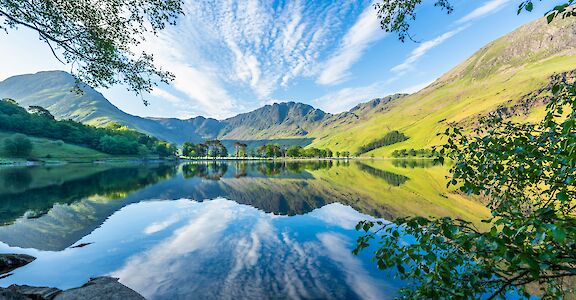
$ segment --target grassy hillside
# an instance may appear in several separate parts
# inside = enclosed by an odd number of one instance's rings
[[[112,122],[123,124],[131,128],[167,141],[180,143],[187,139],[202,139],[187,127],[182,130],[173,130],[153,120],[131,115],[122,111],[108,101],[103,95],[87,85],[81,85],[82,93],[78,93],[75,89],[77,85],[73,76],[66,72],[60,71],[47,71],[33,74],[14,76],[0,82],[0,98],[11,98],[15,100],[23,107],[34,105],[46,108],[58,119],[68,119],[94,126],[104,126]]]
[[[110,159],[112,156],[87,148],[79,146],[64,143],[61,141],[57,141],[48,139],[32,137],[28,136],[33,145],[33,150],[29,158],[42,161],[76,161],[80,162],[85,161],[89,161],[105,159]],[[23,161],[23,159],[12,158],[4,153],[4,139],[8,138],[15,133],[10,132],[0,131],[0,163]]]
[[[186,141],[190,141],[195,143],[210,139],[240,140],[244,141],[295,138],[304,138],[309,131],[317,127],[327,117],[331,115],[306,104],[291,102],[264,106],[258,109],[223,120],[199,117],[184,120],[173,118],[144,118],[128,114],[119,109],[108,101],[103,95],[87,85],[81,85],[82,93],[75,91],[77,85],[73,76],[63,71],[46,71],[32,74],[14,76],[0,82],[0,98],[11,98],[18,102],[20,106],[25,107],[36,105],[47,109],[58,119],[70,119],[90,125],[103,127],[112,122],[123,124],[130,128],[156,137],[160,139],[180,144]]]
[[[410,137],[407,141],[379,148],[362,155],[367,156],[389,156],[394,149],[427,148],[441,142],[436,135],[451,123],[459,123],[469,128],[473,126],[478,117],[497,110],[519,120],[537,120],[543,111],[542,107],[545,102],[541,92],[555,75],[576,70],[576,18],[558,19],[549,25],[542,19],[525,25],[511,33],[490,43],[426,88],[412,95],[399,94],[373,100],[359,105],[347,112],[336,114],[329,114],[305,104],[292,102],[270,105],[223,120],[198,117],[186,120],[171,118],[143,118],[127,114],[113,105],[98,92],[87,86],[83,86],[84,93],[79,94],[72,91],[75,85],[74,79],[70,74],[60,71],[46,72],[12,77],[0,83],[0,98],[7,97],[15,99],[23,106],[38,105],[46,108],[59,119],[69,119],[99,126],[112,122],[117,122],[139,131],[176,143],[190,141],[195,143],[214,138],[226,140],[231,144],[237,140],[252,144],[256,141],[281,142],[291,139],[287,144],[309,145],[309,141],[315,140],[310,146],[354,153],[362,146],[381,138],[390,131],[397,130]]]
[[[548,85],[553,75],[574,70],[576,66],[576,20],[569,18],[548,25],[542,20],[528,24],[484,47],[466,61],[449,72],[429,86],[415,94],[395,100],[387,104],[387,109],[379,113],[373,113],[365,120],[344,126],[333,128],[320,128],[311,134],[318,138],[312,145],[316,147],[355,151],[361,146],[381,137],[390,130],[399,130],[411,138],[407,141],[377,149],[363,155],[388,156],[394,149],[411,148],[423,148],[442,143],[435,134],[442,131],[452,122],[471,125],[478,116],[487,114],[501,107],[513,107],[524,99],[539,97],[535,92]],[[531,120],[536,120],[542,112],[543,101],[528,102],[527,113]],[[525,114],[520,111],[516,114]]]

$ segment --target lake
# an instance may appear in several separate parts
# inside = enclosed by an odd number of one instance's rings
[[[21,284],[58,287],[62,289],[80,286],[91,277],[107,275],[120,278],[121,282],[150,299],[314,298],[319,299],[392,299],[403,283],[396,279],[393,272],[378,270],[371,258],[373,248],[354,257],[351,253],[359,233],[353,229],[358,221],[377,218],[387,220],[413,215],[458,217],[477,222],[488,214],[486,208],[456,192],[445,189],[447,170],[428,161],[366,161],[250,162],[194,162],[178,164],[98,164],[0,168],[0,253],[23,253],[38,257],[35,261],[0,280],[0,285]]]

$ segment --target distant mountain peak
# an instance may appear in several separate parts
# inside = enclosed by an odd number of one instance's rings
[[[396,100],[400,99],[404,97],[409,96],[409,94],[401,93],[397,93],[380,98],[376,98],[371,100],[367,102],[361,103],[352,108],[349,112],[356,114],[363,114],[369,112],[386,110],[386,106]]]
[[[478,79],[485,78],[497,72],[519,68],[528,63],[538,61],[544,58],[558,56],[568,56],[576,54],[576,22],[571,18],[558,18],[549,24],[544,17],[523,25],[517,29],[487,44],[462,63],[441,77],[437,82],[449,82],[457,78],[463,78]]]

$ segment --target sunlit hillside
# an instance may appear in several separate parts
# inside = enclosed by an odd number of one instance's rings
[[[335,127],[321,128],[311,134],[318,138],[311,146],[354,151],[359,147],[381,137],[390,130],[398,130],[411,137],[407,141],[377,149],[363,155],[388,156],[394,149],[425,148],[441,143],[437,133],[443,131],[450,123],[458,123],[470,128],[478,117],[499,110],[506,116],[520,116],[522,120],[542,112],[543,98],[546,94],[545,88],[554,80],[552,77],[572,77],[576,64],[576,21],[570,18],[547,25],[542,19],[526,25],[484,47],[467,60],[424,89],[412,95],[389,102],[383,112],[372,112],[363,120]]]

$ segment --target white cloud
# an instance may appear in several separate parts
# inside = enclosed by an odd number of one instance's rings
[[[345,229],[353,230],[360,220],[374,220],[374,218],[370,216],[362,214],[352,208],[352,207],[338,203],[332,203],[314,211],[310,213],[311,216],[319,219],[326,223],[338,226]]]
[[[254,108],[271,97],[274,92],[281,87],[286,88],[296,78],[316,76],[320,59],[329,56],[348,28],[350,18],[355,18],[368,1],[352,2],[342,0],[322,3],[297,0],[288,2],[227,0],[222,3],[207,1],[186,2],[184,9],[186,15],[180,21],[177,27],[168,29],[162,33],[162,46],[157,45],[158,40],[149,48],[154,48],[158,63],[177,75],[173,87],[184,95],[198,113],[219,117],[228,117],[245,108]],[[364,12],[344,39],[345,51],[353,51],[355,47],[362,51],[375,35],[365,31],[371,24],[378,29],[374,15]]]
[[[170,92],[157,88],[152,91],[152,94],[165,100],[172,103],[176,108],[183,109],[187,108],[194,110],[198,113],[208,113],[213,116],[221,118],[232,116],[240,105],[227,91],[223,82],[217,75],[216,68],[209,64],[205,64],[198,66],[194,66],[190,61],[190,52],[185,48],[185,44],[174,43],[173,39],[174,33],[169,33],[161,36],[153,41],[145,43],[142,47],[155,55],[155,61],[165,69],[170,70],[175,76],[175,80],[171,83],[171,87],[186,97],[184,99],[180,99]]]
[[[397,65],[390,70],[393,72],[399,74],[403,74],[412,69],[414,64],[423,56],[429,51],[435,47],[436,47],[466,28],[467,27],[463,26],[451,31],[449,31],[431,40],[422,43],[410,53],[410,55],[401,64]]]
[[[175,214],[166,219],[166,220],[158,222],[154,222],[144,229],[144,233],[148,235],[160,232],[175,224],[181,220],[183,216]]]
[[[356,22],[345,35],[336,53],[331,56],[323,65],[323,69],[318,78],[317,83],[325,85],[336,84],[345,80],[349,75],[349,70],[361,57],[366,49],[373,43],[381,39],[386,35],[380,27],[376,12],[372,6],[368,6],[359,17]]]
[[[510,2],[510,0],[490,0],[483,5],[477,8],[457,21],[460,24],[464,23],[469,22],[482,17],[486,15],[497,11],[504,7],[504,6]]]
[[[183,100],[169,92],[161,88],[157,87],[155,87],[151,92],[150,94],[157,97],[161,98],[173,104],[177,105],[183,103]]]
[[[348,238],[339,234],[329,232],[316,235],[325,248],[327,255],[338,264],[346,274],[346,283],[358,294],[361,299],[386,299],[390,298],[383,294],[382,284],[370,276],[366,269],[362,265],[361,261],[351,253],[349,246],[351,242]]]
[[[284,296],[291,299],[325,299],[342,298],[354,291],[361,299],[386,299],[383,291],[391,288],[383,280],[375,278],[368,272],[362,259],[352,255],[353,241],[342,234],[355,232],[342,229],[341,233],[327,232],[322,221],[350,228],[350,221],[340,222],[330,213],[340,211],[339,216],[355,218],[353,208],[338,205],[327,206],[315,210],[315,215],[326,217],[314,220],[311,224],[319,224],[303,231],[299,223],[308,216],[292,217],[280,217],[265,213],[254,208],[223,199],[217,199],[198,203],[192,203],[181,200],[182,207],[171,207],[181,219],[153,239],[145,240],[146,249],[136,251],[110,274],[121,279],[122,283],[151,299],[170,298],[193,294],[199,298],[238,299],[261,299],[276,295]],[[153,202],[138,204],[153,211]],[[162,207],[171,206],[174,202],[168,204],[162,203]],[[165,224],[165,219],[154,224]],[[163,226],[154,226],[152,232]],[[138,232],[147,232],[138,226]],[[123,211],[134,209],[133,205]],[[280,222],[274,222],[280,218],[285,218]]]
[[[386,91],[386,82],[377,82],[368,86],[358,87],[350,87],[341,89],[323,96],[313,101],[315,105],[317,105],[324,110],[331,113],[337,113],[346,111],[353,107],[359,103],[368,101],[375,98],[383,97],[390,94],[390,93]]]

